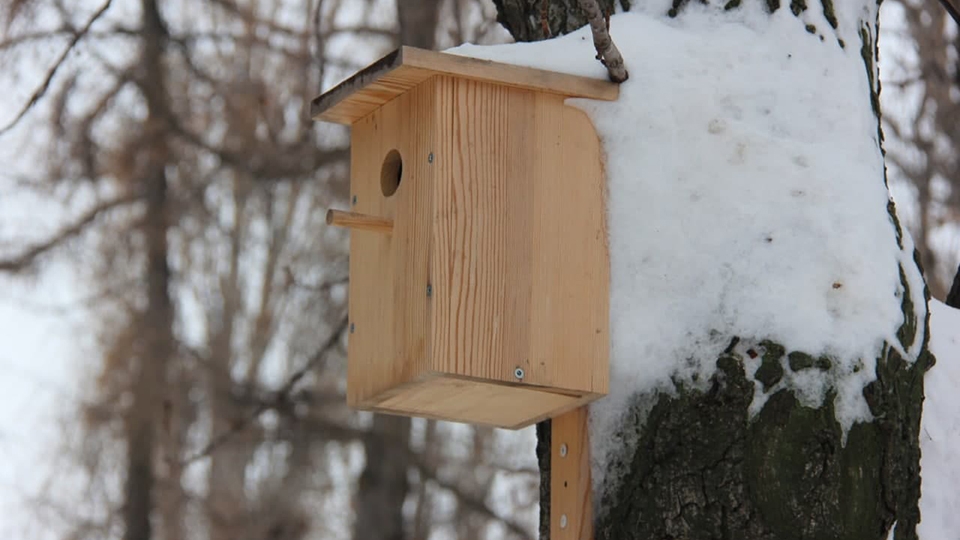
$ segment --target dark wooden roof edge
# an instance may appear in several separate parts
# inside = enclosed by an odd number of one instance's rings
[[[335,106],[349,96],[388,73],[398,68],[403,62],[402,54],[404,47],[399,47],[343,81],[331,89],[312,100],[311,105],[311,118],[318,119],[325,112]]]
[[[612,101],[618,98],[620,86],[609,81],[468,57],[404,46],[399,48],[373,63],[313,100],[311,104],[311,115],[314,119],[347,123],[357,120],[356,114],[347,114],[337,110],[344,107],[355,96],[358,102],[364,102],[363,110],[377,108],[375,104],[366,104],[371,100],[364,100],[363,92],[372,84],[383,79],[390,80],[389,92],[395,97],[423,81],[425,76],[443,74],[570,96]],[[408,74],[415,72],[424,76],[401,77],[397,70],[412,68]],[[382,94],[385,90],[381,87],[378,92]]]

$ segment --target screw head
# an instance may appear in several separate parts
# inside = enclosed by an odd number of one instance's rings
[[[426,293],[427,297],[431,297],[432,295],[432,286],[431,284],[427,284],[426,289]]]
[[[349,331],[351,334],[354,333],[355,329],[355,327],[354,323],[350,323],[349,330]]]
[[[563,443],[560,447],[560,456],[562,457],[566,457],[568,453],[568,449],[567,444]]]
[[[358,196],[354,195],[352,197],[352,205],[356,205],[357,203],[357,197]]]
[[[428,155],[428,163],[433,163],[434,159],[434,155],[431,151]]]
[[[514,372],[514,376],[518,379],[523,379],[525,375],[525,371],[521,368],[517,367]]]
[[[565,529],[567,526],[567,518],[566,514],[562,514],[560,518],[560,525],[561,529]]]

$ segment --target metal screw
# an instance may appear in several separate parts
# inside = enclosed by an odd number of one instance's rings
[[[562,514],[560,518],[560,525],[561,529],[565,529],[567,525],[567,518],[566,514]]]
[[[355,195],[353,195],[352,200],[352,205],[356,205],[357,203],[357,196]]]
[[[354,323],[350,323],[349,331],[351,334],[354,333],[355,329],[355,327]]]
[[[564,442],[560,447],[560,456],[562,457],[566,457],[568,452],[568,448],[566,444]]]
[[[428,155],[428,163],[433,163],[434,159],[434,155],[431,151]]]
[[[431,297],[432,295],[432,285],[427,283],[426,292],[427,297]]]
[[[525,372],[522,368],[518,367],[517,367],[514,372],[515,377],[522,380],[525,376]]]

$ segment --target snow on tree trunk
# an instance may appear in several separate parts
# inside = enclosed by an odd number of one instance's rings
[[[912,241],[900,226],[885,183],[876,63],[877,5],[876,0],[709,1],[651,0],[611,19],[611,31],[631,74],[616,103],[569,101],[590,113],[606,152],[611,269],[611,395],[591,406],[591,437],[598,538],[884,539],[915,539],[920,485],[918,430],[923,399],[923,374],[935,361],[928,350],[928,296]],[[585,29],[548,42],[456,49],[455,53],[604,78]],[[552,23],[550,13],[572,15],[571,0],[497,1],[500,19],[519,41],[529,41],[573,30]],[[542,448],[550,429],[538,429]],[[549,520],[549,504],[543,504],[542,520]]]

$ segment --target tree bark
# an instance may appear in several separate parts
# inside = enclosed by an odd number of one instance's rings
[[[376,414],[374,418],[372,432],[378,436],[367,437],[364,446],[366,463],[357,488],[357,512],[354,530],[354,539],[387,540],[403,540],[405,536],[402,508],[409,489],[408,480],[410,423],[409,419]]]
[[[572,32],[586,25],[588,21],[579,4],[579,0],[494,0],[498,15],[496,20],[506,28],[517,41],[537,41],[547,39]],[[598,4],[604,14],[612,14],[616,6],[620,5],[624,10],[629,9],[632,0],[599,0]]]
[[[927,349],[928,326],[918,324],[902,266],[904,324],[896,335],[904,351],[917,341],[923,344],[918,360],[910,364],[888,343],[877,354],[876,380],[865,388],[864,395],[875,421],[853,425],[845,440],[829,394],[821,408],[803,407],[789,389],[774,393],[757,416],[751,419],[748,412],[755,385],[747,376],[741,351],[733,347],[716,360],[717,370],[705,390],[679,387],[674,395],[658,394],[650,411],[639,404],[651,396],[639,396],[621,429],[638,433],[640,443],[618,462],[610,465],[622,474],[617,485],[606,487],[607,497],[597,502],[596,536],[600,539],[864,539],[883,539],[896,521],[896,540],[917,539],[915,528],[919,520],[919,424],[923,399],[923,374],[935,361]],[[569,18],[546,18],[547,25],[534,25],[543,2],[497,0],[499,19],[518,41],[542,39],[572,30]],[[549,536],[549,423],[538,425],[538,453],[543,482],[541,493],[541,539]],[[859,44],[836,42],[836,46],[859,49],[872,84],[877,46],[869,28],[864,28]],[[777,343],[765,342],[759,353],[775,378],[780,378],[787,351]],[[790,8],[796,16],[808,8],[806,2],[766,1],[771,11]],[[571,0],[549,0],[546,12],[572,14]],[[835,27],[836,16],[829,0],[820,0],[817,7]],[[676,0],[664,16],[683,17],[688,0]],[[892,203],[887,209],[896,227],[898,244],[902,233]],[[786,363],[796,370],[821,368],[798,361]],[[879,98],[876,91],[870,98],[879,123]],[[733,0],[724,7],[733,11],[740,3]],[[919,268],[919,253],[913,255]]]
[[[401,540],[405,538],[405,521],[402,509],[410,489],[407,475],[410,467],[409,454],[409,443],[411,422],[409,418],[376,414],[371,430],[373,436],[364,438],[364,450],[367,462],[360,478],[355,497],[356,513],[353,534],[354,539],[387,540]],[[400,44],[432,50],[435,46],[440,4],[439,0],[406,0],[397,3]]]
[[[435,45],[440,5],[440,0],[405,0],[397,3],[397,7],[399,26],[399,44],[426,49],[433,49]]]
[[[142,41],[143,75],[138,84],[145,99],[147,109],[143,153],[146,175],[142,180],[144,184],[146,209],[142,230],[146,247],[146,273],[147,307],[141,315],[140,327],[144,335],[137,352],[138,360],[133,391],[133,402],[127,415],[127,467],[124,491],[124,540],[149,540],[152,535],[151,517],[155,504],[154,495],[156,480],[154,466],[158,436],[158,421],[162,416],[167,364],[173,352],[173,307],[170,296],[170,272],[167,255],[167,235],[169,224],[167,205],[167,180],[165,170],[168,157],[166,130],[168,110],[162,54],[167,35],[155,0],[142,0]]]

